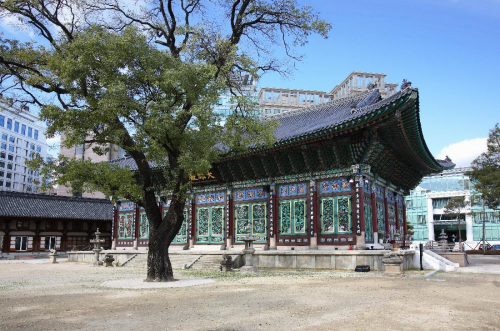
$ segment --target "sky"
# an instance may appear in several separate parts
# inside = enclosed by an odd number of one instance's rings
[[[447,154],[459,167],[468,166],[472,160],[485,150],[488,132],[500,119],[500,110],[496,99],[500,85],[500,0],[352,0],[348,1],[328,0],[297,0],[302,4],[312,6],[326,20],[332,24],[332,29],[327,40],[317,36],[312,36],[309,43],[296,51],[304,56],[303,61],[292,63],[296,70],[290,78],[284,78],[276,74],[266,74],[260,79],[259,86],[329,91],[354,71],[381,73],[387,74],[386,82],[401,84],[403,79],[408,79],[420,92],[420,119],[425,140],[430,151],[437,158],[444,158]],[[0,23],[0,30],[8,35],[14,32],[3,19]],[[50,144],[57,143],[57,138],[48,140]],[[57,154],[57,148],[50,150],[51,154]]]
[[[495,100],[500,92],[500,0],[358,0],[346,1],[317,0],[301,2],[312,6],[321,13],[321,17],[333,25],[328,39],[314,36],[300,51],[305,56],[303,61],[295,63],[296,71],[290,79],[284,79],[276,74],[264,75],[258,84],[262,87],[278,87],[330,91],[353,71],[384,73],[388,82],[401,84],[403,79],[407,79],[420,91],[420,118],[424,137],[431,153],[437,158],[443,158],[447,155],[460,167],[469,165],[473,159],[486,150],[486,140],[489,131],[500,119],[500,106]]]

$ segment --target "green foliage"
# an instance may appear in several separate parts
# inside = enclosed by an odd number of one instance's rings
[[[414,235],[414,230],[413,232],[414,227],[411,223],[407,222],[407,234],[410,235]]]
[[[102,156],[119,146],[132,158],[136,166],[133,172],[110,163],[95,163],[90,159],[71,159],[60,157],[56,162],[45,162],[36,158],[30,162],[30,168],[40,169],[45,178],[52,177],[54,183],[73,187],[75,191],[100,191],[109,196],[126,198],[144,207],[150,224],[150,240],[149,253],[155,262],[148,266],[148,280],[170,280],[174,277],[165,267],[164,259],[166,250],[181,227],[186,193],[190,185],[189,174],[206,173],[221,156],[244,152],[252,147],[268,146],[274,143],[275,122],[258,122],[251,115],[256,105],[244,94],[244,82],[237,77],[248,74],[256,78],[267,71],[287,72],[287,68],[274,57],[273,47],[280,45],[291,59],[300,58],[291,52],[294,46],[304,45],[312,32],[326,37],[330,27],[309,6],[299,7],[296,0],[186,0],[182,1],[166,0],[139,1],[128,7],[125,2],[110,0],[91,0],[44,1],[0,1],[0,15],[11,15],[38,34],[35,42],[23,43],[16,40],[0,39],[0,84],[5,97],[12,96],[17,102],[36,104],[40,109],[40,116],[48,125],[47,136],[64,135],[64,147],[83,146]],[[213,110],[219,95],[229,90],[238,104],[234,112],[223,124]],[[169,212],[164,218],[156,201],[156,194],[172,196]]]
[[[479,192],[484,200],[486,205],[490,208],[495,209],[499,209],[500,203],[500,128],[498,122],[490,132],[487,142],[487,151],[474,160],[471,165],[472,170],[466,173],[471,179],[474,185],[475,191]]]
[[[460,196],[456,197],[451,197],[449,202],[445,205],[444,210],[444,214],[448,215],[457,219],[463,220],[462,216],[463,216],[470,213],[468,211],[471,205],[471,204],[470,200],[466,200],[464,196]]]

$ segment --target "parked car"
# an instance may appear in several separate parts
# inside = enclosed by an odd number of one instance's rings
[[[493,247],[489,244],[486,245],[486,250],[491,250],[492,248]],[[483,250],[483,244],[480,244],[479,246],[479,250]]]
[[[500,250],[500,245],[498,244],[494,245],[492,245],[492,249],[495,250]]]

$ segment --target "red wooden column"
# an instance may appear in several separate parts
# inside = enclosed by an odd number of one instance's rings
[[[233,192],[231,188],[227,189],[227,201],[226,203],[227,207],[228,219],[226,238],[231,240],[226,244],[228,244],[227,246],[234,244],[234,221],[234,205]],[[229,247],[226,248],[229,249]]]
[[[276,205],[277,201],[276,197],[276,186],[273,184],[270,185],[269,210],[269,247],[272,251],[277,249],[277,221]]]
[[[134,240],[133,247],[134,249],[138,249],[139,236],[140,218],[140,206],[136,204],[135,205],[135,212],[134,231]]]
[[[190,244],[190,248],[194,247],[194,245],[196,241],[196,195],[194,194],[192,195],[191,204],[191,221],[192,219],[191,226],[191,236],[190,240],[192,241]]]
[[[364,214],[364,186],[365,184],[361,175],[359,178],[359,196],[356,197],[359,202],[359,210],[360,224],[360,228],[361,232],[365,233]],[[358,196],[358,191],[357,194]]]
[[[370,182],[371,188],[371,195],[372,215],[372,225],[374,233],[374,234],[377,233],[377,239],[381,239],[379,238],[378,237],[378,230],[377,217],[376,198],[376,185],[371,183]],[[376,242],[375,241],[375,237],[374,239],[374,243],[378,243]]]
[[[114,210],[113,231],[113,239],[118,239],[118,215],[119,203],[117,203],[116,207]]]
[[[390,233],[389,217],[388,212],[388,202],[387,193],[387,189],[384,189],[384,197],[385,215],[385,232],[388,236]]]
[[[403,207],[403,223],[404,237],[406,240],[407,232],[407,226],[406,209],[406,204],[403,204],[402,209]]]
[[[399,210],[398,210],[400,207],[397,199],[395,199],[395,212],[396,228],[396,232],[399,233],[399,228],[400,230],[399,223],[400,225],[399,218]],[[402,234],[400,233],[400,235],[404,235]]]

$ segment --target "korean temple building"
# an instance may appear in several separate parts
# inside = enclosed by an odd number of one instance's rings
[[[223,158],[204,176],[192,176],[193,188],[191,199],[186,202],[184,223],[173,244],[180,248],[226,248],[243,243],[242,237],[249,235],[257,238],[256,242],[269,249],[347,249],[350,245],[360,249],[383,238],[397,242],[406,236],[406,209],[404,196],[420,182],[422,177],[455,167],[451,161],[436,160],[428,150],[422,132],[419,115],[419,91],[405,81],[400,91],[382,100],[377,88],[307,108],[276,115],[271,118],[280,122],[273,147],[253,149],[244,154]],[[148,221],[144,211],[132,202],[122,201],[117,203],[113,229],[113,249],[145,249],[148,245]],[[134,170],[135,165],[132,159],[122,158],[112,162]],[[169,206],[167,197],[158,197],[164,212]]]
[[[77,198],[4,191],[0,191],[0,252],[17,254],[47,252],[52,248],[58,251],[81,250],[89,249],[90,241],[98,227],[104,237],[103,247],[107,248],[111,247],[111,234],[113,215],[113,204],[107,199],[95,199]]]

